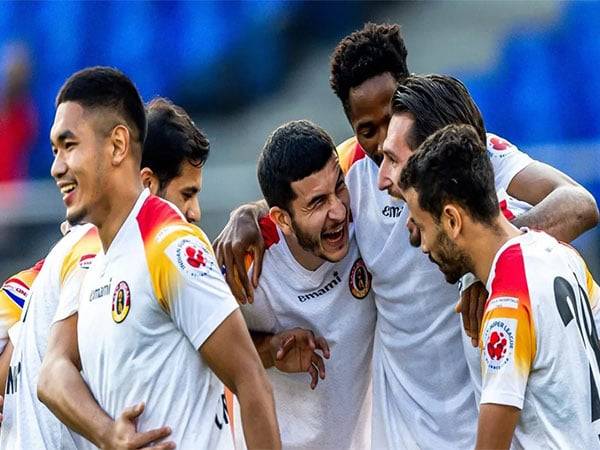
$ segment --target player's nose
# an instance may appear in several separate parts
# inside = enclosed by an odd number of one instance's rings
[[[187,209],[186,214],[186,218],[188,222],[196,224],[200,222],[201,214],[200,206],[197,198],[194,198],[191,203]]]
[[[378,177],[378,190],[386,190],[392,185],[391,180],[389,174],[389,165],[386,160],[386,158],[384,158],[379,168]]]
[[[59,151],[55,156],[54,160],[51,167],[51,176],[56,180],[57,180],[64,176],[68,170],[68,166],[64,160],[61,156]]]

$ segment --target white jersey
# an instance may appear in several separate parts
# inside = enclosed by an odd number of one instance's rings
[[[493,261],[486,287],[490,293],[485,309],[480,342],[483,385],[481,402],[513,406],[522,410],[514,435],[513,448],[583,448],[587,449],[600,448],[600,372],[598,365],[600,350],[590,304],[590,286],[594,284],[584,262],[574,249],[541,232],[527,231],[505,243],[498,251]]]
[[[225,449],[234,447],[228,419],[223,386],[199,354],[200,347],[228,316],[236,309],[237,305],[218,268],[209,242],[201,230],[185,221],[175,207],[144,190],[106,252],[101,251],[92,265],[82,287],[79,302],[78,339],[83,375],[94,397],[102,408],[114,419],[126,408],[143,401],[147,407],[137,421],[138,430],[144,431],[168,425],[173,429],[170,437],[180,449]]]
[[[476,401],[479,403],[481,394],[481,380],[480,357],[478,353],[474,351],[471,338],[467,336],[462,323],[462,315],[461,320],[463,340],[463,344],[470,374],[474,389]],[[500,188],[497,193],[500,210],[507,219],[511,221],[532,208],[530,204],[516,199],[508,195],[504,188]],[[479,280],[472,274],[468,273],[462,277],[459,283],[459,297],[473,284]]]
[[[329,344],[331,355],[329,360],[325,359],[326,380],[320,380],[314,391],[310,389],[310,377],[307,373],[288,374],[271,367],[267,372],[273,388],[283,448],[299,450],[326,449],[369,449],[370,445],[372,405],[371,378],[372,349],[376,315],[375,305],[371,293],[371,278],[360,256],[351,225],[349,229],[349,253],[338,263],[326,262],[312,272],[301,266],[293,256],[282,233],[268,217],[261,221],[261,229],[268,247],[265,253],[261,275],[254,302],[241,308],[250,330],[276,333],[297,327],[312,330],[316,336],[323,336]]]
[[[0,449],[67,449],[82,448],[87,441],[69,430],[37,399],[37,388],[40,368],[45,355],[51,326],[60,299],[68,300],[77,298],[83,277],[100,246],[96,228],[90,225],[74,226],[69,233],[58,242],[48,255],[27,297],[19,324],[20,334],[15,343],[8,374],[4,401],[3,420],[0,430]]]
[[[360,253],[373,276],[373,288],[377,309],[377,322],[374,345],[373,375],[374,385],[373,449],[418,448],[473,448],[475,440],[477,413],[476,401],[465,356],[465,350],[477,358],[477,349],[463,345],[460,317],[453,311],[458,298],[458,287],[447,284],[442,274],[419,249],[410,245],[407,227],[408,211],[404,201],[392,197],[377,188],[378,167],[355,142],[347,141],[338,148],[341,166],[347,171],[346,180],[351,196],[351,206]],[[507,188],[512,178],[533,160],[511,145],[493,135],[488,135],[488,150],[495,172],[496,189]]]

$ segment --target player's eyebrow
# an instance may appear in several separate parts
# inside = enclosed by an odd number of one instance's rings
[[[75,138],[75,134],[71,131],[70,130],[66,130],[62,132],[56,137],[56,144],[59,144],[70,138]],[[54,142],[52,138],[50,140],[52,145]]]
[[[359,121],[356,125],[356,127],[357,131],[358,131],[365,128],[371,127],[373,126],[373,122],[371,119],[367,119],[369,120]]]
[[[200,191],[199,187],[195,186],[188,186],[183,189],[183,193],[191,195],[195,195],[199,193]]]

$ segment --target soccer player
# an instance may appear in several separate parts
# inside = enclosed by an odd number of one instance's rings
[[[127,417],[136,417],[139,430],[150,430],[169,422],[174,425],[170,438],[181,448],[233,448],[221,379],[239,398],[246,440],[250,448],[280,448],[280,442],[271,388],[237,305],[223,279],[203,231],[186,222],[180,212],[170,204],[144,190],[138,177],[145,126],[142,103],[136,88],[127,77],[115,69],[96,67],[77,72],[66,81],[56,99],[57,110],[51,133],[55,154],[52,174],[66,193],[64,200],[69,221],[91,223],[97,227],[102,247],[82,284],[76,321],[58,321],[53,328],[38,388],[39,397],[64,423],[96,444],[113,431],[114,418],[128,405],[136,405]],[[58,310],[74,308],[61,300]]]
[[[151,193],[172,202],[186,217],[189,222],[198,222],[200,218],[200,210],[198,196],[202,183],[202,167],[208,155],[209,144],[207,138],[193,123],[185,111],[164,98],[155,98],[146,107],[148,125],[147,137],[144,146],[141,175],[143,184],[150,189]],[[20,328],[19,319],[27,297],[33,282],[41,270],[44,260],[41,260],[29,269],[24,270],[12,276],[5,281],[0,290],[0,386],[6,386],[6,378],[13,350],[13,343],[8,334],[16,336]]]
[[[150,102],[146,108],[148,132],[143,151],[141,177],[143,184],[149,187],[150,191],[173,203],[185,214],[188,221],[200,220],[197,197],[189,198],[187,194],[199,192],[201,184],[201,168],[208,157],[209,145],[205,135],[195,126],[185,111],[163,98],[157,98]],[[40,282],[37,288],[36,303],[29,305],[30,315],[43,317],[33,325],[31,319],[24,324],[18,322],[17,328],[23,326],[36,333],[25,337],[31,344],[23,344],[18,356],[14,361],[8,388],[6,416],[1,431],[0,445],[21,448],[73,448],[74,444],[67,441],[68,431],[44,406],[37,401],[36,392],[39,367],[45,350],[50,327],[57,305],[60,290],[55,292],[48,284],[51,277],[44,283]],[[27,292],[25,287],[30,286],[41,268],[42,261],[28,271],[24,271],[5,282],[6,301],[2,304],[21,306],[24,302]],[[74,244],[70,252],[83,258],[81,267],[73,266],[70,270],[84,273],[99,246],[98,238],[95,252],[87,253],[78,249],[79,244]],[[69,286],[74,297],[78,292],[78,288],[72,280]],[[11,340],[7,349],[0,358],[0,362],[10,355]],[[19,306],[15,319],[6,325],[11,326],[22,312]],[[59,268],[66,259],[58,260],[56,264]],[[27,371],[17,370],[19,366],[28,367]],[[45,304],[37,302],[44,295]],[[121,438],[119,434],[112,434],[116,438]],[[135,434],[135,427],[129,433]],[[0,291],[0,299],[5,297]],[[78,278],[75,272],[71,277]],[[27,350],[36,347],[37,351]],[[9,371],[7,366],[2,373]],[[9,312],[8,307],[1,310]],[[131,436],[134,440],[140,436]],[[31,413],[24,414],[25,409]],[[84,445],[78,441],[77,446]],[[44,290],[51,294],[43,294]]]
[[[421,248],[438,267],[450,284],[469,271],[485,282],[490,295],[486,303],[480,344],[483,387],[478,425],[476,449],[508,449],[512,444],[518,448],[599,448],[600,400],[600,380],[598,335],[592,317],[587,286],[590,276],[582,259],[573,248],[559,242],[546,233],[515,227],[501,214],[495,193],[493,169],[478,132],[469,125],[450,125],[429,137],[409,159],[401,174],[400,191],[421,234]]]
[[[261,230],[269,245],[264,256],[262,273],[253,303],[244,305],[242,311],[250,330],[268,333],[267,337],[256,341],[266,367],[279,367],[272,343],[272,336],[298,327],[314,331],[316,348],[321,348],[325,357],[332,356],[326,364],[327,377],[313,390],[308,389],[303,374],[270,369],[268,374],[273,386],[282,438],[282,446],[287,449],[364,449],[370,447],[371,418],[371,361],[376,312],[371,292],[371,278],[359,254],[350,220],[349,197],[333,141],[324,130],[308,121],[294,121],[281,126],[272,133],[259,156],[257,173],[262,192],[270,208],[270,216],[261,219]],[[304,356],[296,353],[322,372],[325,368],[322,359],[311,352],[304,352]],[[332,343],[330,350],[324,339]]]
[[[181,211],[189,223],[199,223],[201,218],[198,196],[202,185],[202,169],[207,158],[209,150],[209,143],[207,137],[198,129],[185,111],[164,98],[155,98],[146,107],[147,114],[148,130],[143,152],[141,166],[141,175],[144,186],[149,188],[150,192],[171,202]]]
[[[463,340],[452,312],[458,293],[456,289],[446,286],[427,259],[408,244],[409,234],[405,224],[408,216],[404,202],[378,189],[379,165],[383,158],[382,150],[392,115],[391,101],[398,82],[407,76],[405,47],[397,25],[369,25],[343,39],[333,52],[331,67],[331,82],[356,135],[338,147],[341,167],[345,170],[359,250],[373,278],[372,283],[378,313],[374,349],[374,394],[373,447],[378,449],[406,447],[464,448],[474,444],[475,434],[476,403],[463,347]],[[534,206],[515,220],[517,224],[543,228],[559,239],[570,241],[598,223],[598,212],[594,198],[582,187],[551,167],[532,160],[502,139],[491,135],[487,145],[491,155],[497,154],[496,163],[504,188],[508,195]],[[233,212],[230,222],[216,242],[219,260],[229,267],[239,265],[248,250],[259,256],[264,246],[257,224],[258,217],[265,213],[265,207],[247,205]],[[247,298],[253,288],[243,272],[238,281],[231,275],[229,281],[238,297]],[[471,319],[464,320],[470,336],[476,338],[478,331],[477,302],[471,302]],[[255,256],[254,284],[258,281],[260,257]],[[476,296],[481,306],[487,294],[481,287]],[[520,160],[519,164],[512,164],[501,154],[503,150],[512,155],[509,159]],[[452,100],[453,114],[463,107]],[[418,230],[410,236],[418,243]]]

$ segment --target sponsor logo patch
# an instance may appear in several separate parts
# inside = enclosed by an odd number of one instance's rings
[[[517,323],[516,319],[502,318],[494,318],[489,321],[484,332],[483,341],[483,348],[482,350],[487,368],[492,371],[497,371],[504,367],[512,357],[514,351],[516,328]]]
[[[208,274],[212,270],[217,271],[215,260],[207,246],[199,239],[195,237],[183,237],[173,242],[166,250],[166,254],[180,272],[190,280],[197,281]]]
[[[356,299],[364,299],[370,291],[371,287],[371,282],[372,276],[368,271],[362,258],[358,258],[354,263],[351,269],[349,279],[349,287],[352,294]]]
[[[302,295],[298,295],[298,300],[303,303],[310,299],[317,298],[324,295],[340,283],[341,279],[337,271],[333,272],[333,279],[327,284],[323,287],[316,291],[312,292]]]
[[[504,308],[517,309],[519,303],[518,298],[512,297],[498,297],[492,299],[485,310],[488,311],[498,308]]]
[[[79,262],[79,267],[83,268],[84,269],[89,269],[95,257],[95,254],[87,254],[81,256]]]
[[[120,323],[124,321],[127,316],[131,306],[131,295],[130,290],[128,284],[124,281],[120,281],[116,286],[115,290],[113,294],[112,309],[112,318],[116,323]]]
[[[0,289],[4,291],[9,298],[10,298],[18,305],[22,308],[27,297],[30,291],[29,287],[25,283],[19,279],[15,278],[11,278],[6,281],[1,287]]]

